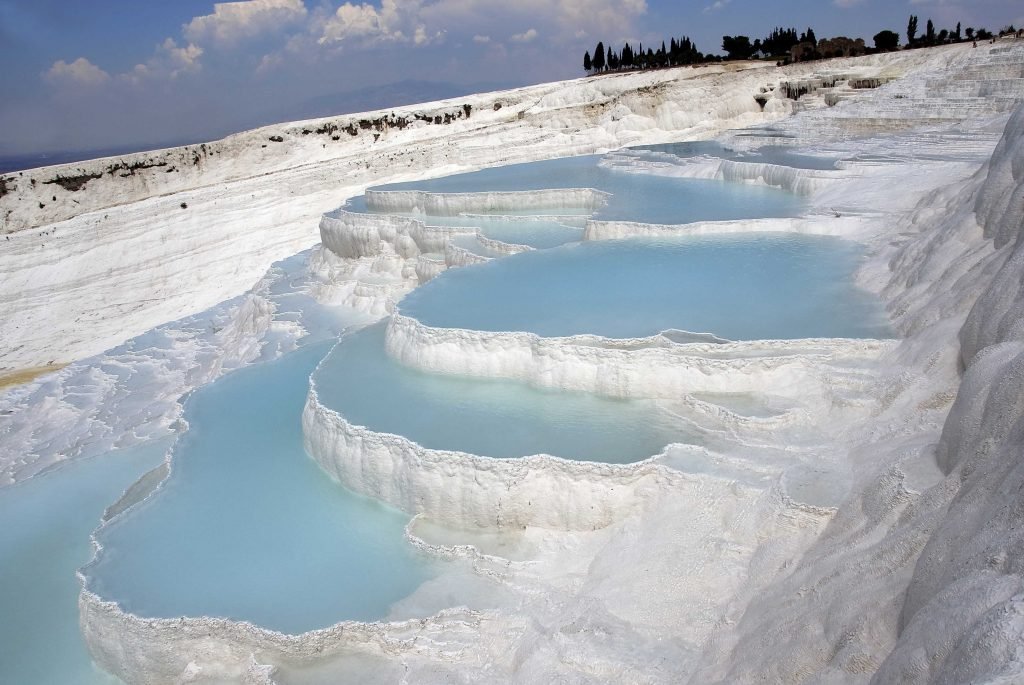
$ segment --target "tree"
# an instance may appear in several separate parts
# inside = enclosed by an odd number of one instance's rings
[[[926,26],[926,34],[925,38],[926,44],[930,45],[934,45],[936,41],[936,37],[934,25],[931,19],[928,19]]]
[[[602,71],[605,66],[605,51],[603,42],[599,42],[597,44],[592,62],[593,69],[598,72]]]
[[[918,17],[915,15],[911,15],[908,22],[907,33],[908,43],[909,47],[914,45],[918,28]]]
[[[890,52],[898,49],[900,38],[898,34],[890,30],[883,30],[874,36],[874,41],[876,49],[882,52]]]
[[[961,24],[962,23],[958,22],[955,29],[953,36],[955,41],[957,42],[961,41],[962,36],[961,35]]]
[[[776,28],[761,43],[761,51],[767,57],[789,55],[791,48],[800,42],[797,32],[795,28],[786,29]]]
[[[975,29],[972,27],[968,27],[965,29],[965,33],[967,40],[973,40],[975,35]]]
[[[650,49],[644,50],[641,43],[637,51],[629,42],[625,42],[619,52],[604,46],[603,41],[598,43],[592,58],[589,51],[584,54],[584,68],[592,73],[634,69],[648,69],[666,66],[701,63],[713,59],[699,52],[691,39],[685,36],[680,38],[671,38],[668,48],[663,41],[661,48],[656,51]]]
[[[723,36],[722,49],[727,52],[729,59],[748,59],[754,50],[748,36]]]

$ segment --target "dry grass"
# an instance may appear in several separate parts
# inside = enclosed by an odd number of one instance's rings
[[[4,389],[26,383],[42,375],[60,370],[67,364],[52,364],[50,365],[28,368],[10,372],[0,373],[0,389]]]

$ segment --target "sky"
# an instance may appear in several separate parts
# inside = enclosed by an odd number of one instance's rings
[[[611,0],[369,0],[365,3],[334,0],[248,0],[216,3],[208,0],[0,0],[0,157],[56,151],[142,149],[207,140],[263,124],[390,105],[406,97],[419,101],[487,88],[508,87],[582,76],[582,56],[600,40],[619,47],[626,40],[654,45],[672,36],[689,35],[703,53],[719,52],[723,34],[763,37],[775,26],[812,27],[819,38],[843,35],[868,39],[884,28],[904,33],[909,14],[918,14],[922,28],[930,17],[938,28],[953,28],[956,23],[995,30],[1007,24],[1024,25],[1024,2],[1017,0]]]

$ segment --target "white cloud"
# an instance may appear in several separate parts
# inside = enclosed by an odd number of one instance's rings
[[[834,5],[840,8],[848,8],[856,6],[862,4],[864,0],[834,0]]]
[[[325,21],[319,43],[341,42],[354,39],[362,39],[370,41],[396,41],[403,42],[409,40],[402,28],[403,26],[409,24],[418,9],[418,2],[405,3],[401,6],[394,0],[384,0],[380,9],[366,3],[357,6],[348,1],[339,7],[331,18]]]
[[[110,80],[109,74],[83,57],[79,58],[70,63],[60,60],[54,63],[44,75],[47,81],[55,85],[99,86]]]
[[[172,38],[167,38],[158,48],[154,57],[148,65],[150,71],[162,69],[168,73],[171,78],[175,78],[184,73],[195,73],[201,69],[200,58],[204,52],[203,48],[191,43],[181,48]]]
[[[510,40],[514,42],[523,43],[533,42],[538,36],[537,29],[531,28],[522,33],[518,33],[510,36]]]
[[[357,5],[347,2],[339,7],[332,16],[322,23],[318,44],[331,44],[356,43],[363,45],[388,42],[405,43],[421,46],[439,42],[444,38],[446,27],[428,27],[421,17],[421,0],[383,0],[380,9],[368,3]]]
[[[716,0],[712,4],[705,7],[703,11],[705,13],[717,12],[725,8],[732,0]]]
[[[595,35],[620,33],[629,27],[633,19],[647,12],[646,0],[562,0],[558,3],[547,0],[521,0],[496,7],[493,0],[437,0],[429,3],[424,0],[382,0],[380,7],[366,2],[358,5],[348,1],[323,23],[319,40],[320,44],[352,42],[371,44],[386,42],[412,42],[418,45],[434,42],[448,33],[473,36],[473,41],[479,44],[487,43],[494,31],[500,31],[509,24],[529,22],[535,26],[540,26],[548,37],[577,35],[581,31]],[[540,30],[532,28],[516,36],[517,42],[530,42],[540,36]]]
[[[277,31],[302,21],[307,17],[308,13],[303,0],[245,0],[237,2],[216,3],[212,14],[194,17],[188,24],[183,26],[183,35],[190,43],[231,45],[243,40],[253,38],[269,32]]]
[[[113,77],[83,58],[71,63],[56,62],[44,76],[53,83],[99,84],[108,81],[142,87],[145,83],[176,79],[207,70],[210,78],[226,77],[225,63],[237,70],[246,59],[255,73],[263,76],[301,64],[310,65],[337,58],[338,52],[389,44],[419,47],[444,42],[450,34],[471,45],[486,49],[489,58],[495,60],[506,50],[498,36],[508,36],[509,26],[527,29],[508,37],[508,49],[544,40],[560,46],[592,35],[608,41],[632,34],[635,20],[647,11],[647,0],[523,0],[499,4],[491,0],[344,0],[308,2],[304,0],[245,0],[215,3],[211,12],[194,18],[182,25],[181,34],[164,39],[147,59]],[[254,45],[264,49],[255,53]]]
[[[145,63],[136,64],[130,71],[117,75],[120,81],[134,85],[138,85],[146,81],[162,78],[177,79],[180,75],[197,73],[203,69],[200,59],[204,53],[204,49],[192,43],[182,47],[173,38],[166,38],[164,42],[156,46],[153,56]]]
[[[565,0],[555,3],[543,1],[537,2],[530,0],[527,4],[532,6],[532,13],[542,18],[550,16],[550,20],[566,35],[573,35],[582,29],[592,35],[623,35],[630,32],[632,20],[648,12],[646,0]]]
[[[138,85],[151,76],[151,73],[148,66],[140,63],[135,65],[131,71],[118,75],[118,78],[122,81],[134,85]]]

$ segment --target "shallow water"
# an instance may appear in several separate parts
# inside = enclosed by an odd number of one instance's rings
[[[458,247],[476,255],[489,258],[499,258],[507,255],[486,247],[482,245],[475,235],[468,234],[466,235],[460,235],[452,236],[449,240],[451,245]]]
[[[15,684],[44,683],[73,683],[77,685],[95,685],[120,682],[94,667],[79,629],[77,569],[88,561],[93,551],[88,536],[99,524],[104,511],[134,481],[161,462],[170,442],[166,439],[72,463],[21,484],[0,490],[0,611],[0,682]]]
[[[623,149],[621,153],[627,155],[636,155],[642,158],[644,153],[652,152],[665,154],[684,159],[700,156],[708,156],[741,162],[770,164],[810,170],[836,170],[839,160],[835,157],[806,154],[784,146],[766,146],[750,151],[739,151],[728,148],[714,141],[693,141],[687,142],[649,145]]]
[[[436,562],[419,557],[401,536],[409,517],[335,486],[303,451],[300,417],[309,375],[344,324],[283,278],[270,292],[280,307],[278,320],[310,323],[318,341],[278,360],[240,370],[194,393],[185,412],[191,427],[176,447],[174,471],[162,491],[101,533],[105,550],[88,572],[91,589],[146,617],[224,616],[295,634],[348,619],[371,620],[394,617],[393,606],[437,573]],[[877,302],[851,282],[861,248],[836,239],[761,235],[618,241],[575,245],[582,229],[556,221],[447,217],[436,223],[479,227],[483,236],[544,249],[446,273],[406,298],[400,309],[430,325],[557,335],[593,333],[615,337],[644,336],[672,328],[710,332],[727,338],[884,337],[892,333]],[[540,453],[593,461],[633,462],[660,452],[667,443],[699,441],[654,403],[534,389],[514,382],[429,375],[397,365],[384,351],[382,326],[351,335],[332,352],[317,375],[321,400],[358,425],[403,435],[425,446],[505,458]],[[76,569],[90,558],[88,535],[123,489],[160,460],[167,444],[154,444],[74,464],[0,493],[0,682],[110,683],[92,666],[78,629]],[[761,186],[649,176],[600,167],[596,156],[517,165],[400,186],[438,192],[594,187],[614,194],[597,218],[676,224],[702,220],[756,218],[799,214],[802,204],[794,195]],[[791,166],[828,164],[781,151],[769,157]],[[711,150],[652,147],[653,151],[680,155],[718,154]],[[772,407],[739,402],[750,416],[771,415]],[[304,269],[306,257],[295,257],[284,266]]]
[[[701,221],[795,216],[804,205],[796,195],[771,187],[712,180],[664,177],[633,173],[599,166],[600,156],[581,156],[493,168],[434,179],[381,186],[375,190],[417,190],[440,193],[538,190],[556,188],[588,187],[611,193],[608,204],[596,213],[595,218],[670,224],[677,224]],[[366,211],[365,201],[360,197],[351,200],[347,208],[353,211]]]
[[[709,333],[732,340],[813,338],[818,337],[888,337],[892,334],[883,310],[875,298],[854,286],[853,277],[861,256],[860,245],[834,238],[772,234],[736,235],[602,241],[521,254],[449,272],[410,293],[400,304],[401,312],[429,326],[489,331],[523,331],[545,336],[593,334],[616,338],[641,337],[672,329]]]
[[[524,245],[538,249],[546,249],[581,240],[583,235],[583,228],[579,226],[571,226],[558,221],[531,220],[529,221],[485,221],[481,223],[480,229],[483,236],[509,244]]]
[[[175,448],[172,474],[162,491],[101,534],[104,550],[95,566],[87,570],[91,588],[104,598],[118,601],[124,609],[144,617],[213,616],[244,620],[284,632],[297,633],[349,619],[375,620],[387,617],[391,604],[413,592],[435,569],[404,542],[403,533],[408,516],[351,493],[331,482],[303,450],[300,418],[308,387],[308,375],[330,347],[328,342],[304,347],[278,360],[239,370],[194,393],[185,407],[190,427]]]
[[[569,217],[560,217],[548,219],[522,216],[513,216],[491,217],[479,215],[451,217],[430,217],[428,222],[432,225],[465,227],[469,230],[477,229],[484,237],[515,245],[524,245],[538,249],[544,249],[582,240],[585,219],[576,219]]]
[[[328,356],[314,378],[321,403],[340,412],[349,422],[375,431],[401,435],[428,448],[461,451],[489,457],[518,457],[541,453],[590,461],[624,463],[638,461],[656,454],[671,442],[694,442],[677,422],[651,402],[604,398],[589,394],[535,389],[522,383],[431,374],[409,369],[391,359],[384,350],[384,326],[379,324],[348,337]]]

